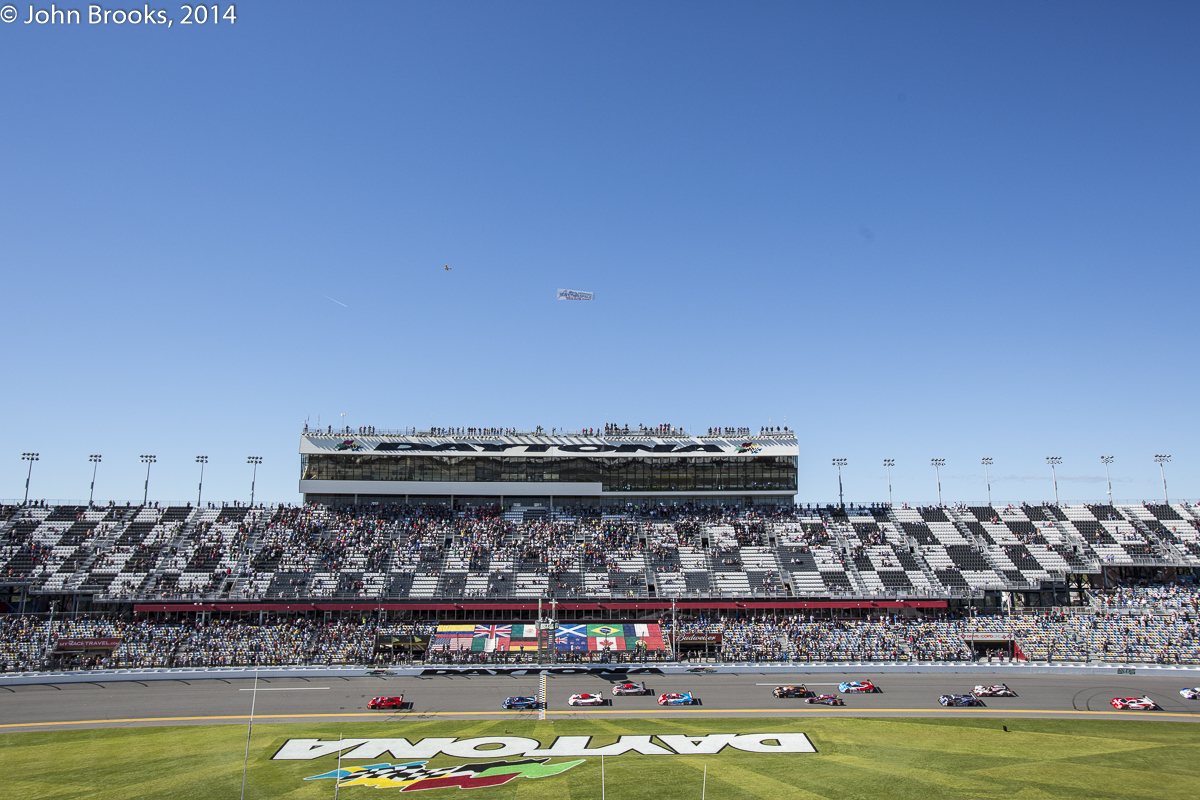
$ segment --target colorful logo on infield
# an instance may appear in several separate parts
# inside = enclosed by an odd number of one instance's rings
[[[335,449],[339,451],[361,451],[362,446],[352,439],[348,439],[335,446]]]
[[[736,449],[736,453],[757,453],[761,451],[761,447],[757,444],[749,442],[745,442]]]
[[[488,761],[438,768],[427,767],[428,761],[414,761],[396,765],[385,763],[359,767],[347,767],[310,777],[304,780],[335,779],[338,787],[363,786],[378,788],[396,788],[403,792],[447,788],[470,789],[503,785],[517,778],[539,778],[557,775],[583,763],[583,759],[556,764],[547,764],[548,758],[515,761]]]

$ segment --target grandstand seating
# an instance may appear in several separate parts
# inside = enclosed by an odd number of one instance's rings
[[[476,598],[492,600],[598,598],[952,597],[992,590],[1029,590],[1108,566],[1200,566],[1200,514],[1192,505],[1142,505],[817,509],[646,509],[619,514],[451,512],[440,506],[281,507],[277,508],[33,507],[0,509],[0,584],[26,587],[30,595],[86,595],[100,602],[168,600],[320,600]]]

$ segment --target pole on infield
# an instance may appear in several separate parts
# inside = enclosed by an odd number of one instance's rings
[[[258,669],[255,669],[255,673],[252,697],[252,705],[248,728],[244,760],[243,777],[241,791],[241,798],[244,800],[248,763],[248,756],[253,722],[255,709],[258,673]]]
[[[604,760],[604,756],[602,753],[601,758],[601,773],[602,795],[602,800],[605,800],[605,783]]]
[[[701,800],[705,800],[706,790],[707,765],[705,763],[702,783],[702,795]]]
[[[337,800],[341,777],[340,773],[341,769],[340,765],[342,757],[342,749],[339,745],[337,765],[337,770],[335,776],[335,800]],[[340,746],[344,735],[339,732],[339,744]]]

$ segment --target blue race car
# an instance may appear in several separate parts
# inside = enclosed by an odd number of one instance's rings
[[[940,704],[947,707],[954,706],[982,706],[983,702],[973,694],[949,695],[942,695],[939,699]]]
[[[874,693],[879,691],[872,681],[847,681],[839,684],[839,690],[844,693]]]
[[[658,699],[659,705],[693,705],[698,704],[698,700],[693,698],[692,693],[666,693],[661,695]]]
[[[503,705],[503,709],[538,709],[541,705],[536,697],[520,696],[515,697],[509,697],[504,700]]]

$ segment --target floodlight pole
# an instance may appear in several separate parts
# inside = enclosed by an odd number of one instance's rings
[[[895,465],[895,460],[887,457],[884,461],[884,465],[887,470],[888,484],[889,507],[893,506],[892,493],[892,483],[890,475],[890,468]]]
[[[1052,467],[1052,476],[1055,499],[1055,506],[1059,505],[1059,498],[1056,475],[1056,466],[1062,463],[1062,457],[1046,457],[1046,461]]]
[[[983,457],[981,462],[985,469],[985,481],[987,489],[987,501],[989,508],[991,505],[990,482],[990,476],[988,468],[993,463],[993,458],[989,457]]]
[[[1105,467],[1109,503],[1110,507],[1113,503],[1111,483],[1111,479],[1109,471],[1109,465],[1113,462],[1114,457],[1110,455],[1105,456],[1101,456],[1101,460]]]
[[[196,456],[196,463],[200,463],[200,475],[198,487],[197,504],[197,508],[200,508],[201,504],[204,468],[208,461],[208,456],[204,455]]]
[[[147,465],[147,469],[144,488],[144,495],[143,506],[146,506],[148,501],[148,484],[150,473],[150,465],[156,462],[156,455],[141,455],[140,460]]]
[[[25,495],[22,506],[27,506],[28,502],[29,491],[33,462],[39,460],[39,453],[28,452],[30,453],[22,453],[22,460],[28,461],[29,465],[27,474],[27,478],[25,486]]]
[[[1171,455],[1167,454],[1159,454],[1154,457],[1155,462],[1159,464],[1164,493],[1164,504],[1169,506],[1169,501],[1167,495],[1167,483],[1165,477],[1164,463],[1169,463],[1171,459]]]
[[[845,508],[844,501],[842,475],[842,466],[846,465],[848,462],[846,458],[833,458],[832,462],[835,467],[837,467],[839,484],[839,506]]]
[[[944,465],[946,461],[944,458],[931,458],[931,465],[935,467],[935,471],[937,482],[938,506],[942,507],[942,497],[940,479],[940,466]]]
[[[256,456],[249,456],[246,462],[253,465],[251,492],[250,501],[250,507],[253,508],[254,504],[254,498],[257,466],[262,463],[262,457]]]
[[[88,509],[92,508],[94,495],[94,487],[98,466],[103,457],[98,454],[93,454],[88,457],[89,462],[93,463],[93,475],[90,487]]]

